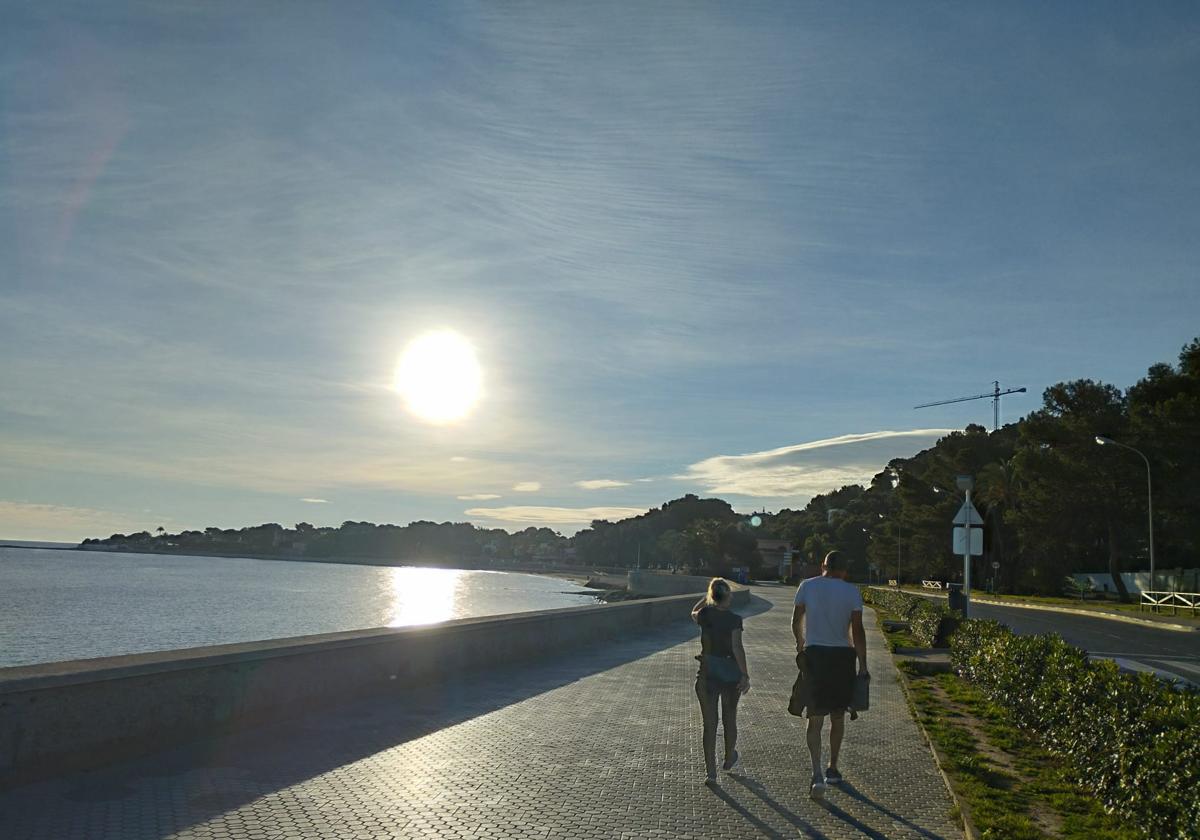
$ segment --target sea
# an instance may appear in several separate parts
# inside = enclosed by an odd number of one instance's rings
[[[428,624],[455,619],[596,604],[595,591],[561,579],[537,575],[413,566],[389,567],[311,562],[71,550],[68,546],[9,542],[0,548],[0,668],[23,665],[300,636],[348,630]]]

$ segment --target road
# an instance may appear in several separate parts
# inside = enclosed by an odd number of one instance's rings
[[[1172,676],[1200,686],[1200,633],[1174,631],[1125,622],[1066,613],[974,603],[971,607],[972,617],[998,620],[1020,634],[1056,633],[1069,643],[1086,650],[1094,657],[1114,659],[1125,669],[1156,672],[1164,676]]]

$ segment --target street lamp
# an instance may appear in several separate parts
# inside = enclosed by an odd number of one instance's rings
[[[896,579],[897,587],[900,587],[901,553],[901,534],[902,526],[898,518],[897,521],[897,575]],[[884,514],[876,514],[881,520],[886,518]]]
[[[1148,510],[1149,542],[1150,574],[1151,592],[1156,588],[1152,503],[1151,474],[1148,458],[1139,450],[1131,446],[1118,442],[1107,437],[1096,435],[1095,442],[1100,445],[1114,445],[1132,451],[1141,456],[1146,465],[1147,475]]]

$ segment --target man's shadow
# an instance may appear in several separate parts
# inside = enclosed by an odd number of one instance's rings
[[[902,824],[906,827],[931,840],[946,840],[942,836],[919,826],[913,823],[908,819],[875,802],[859,791],[850,783],[843,781],[836,787],[854,799],[878,811],[895,822]]]
[[[809,836],[819,838],[824,836],[808,822],[772,797],[764,785],[745,775],[731,773],[730,778],[744,787],[791,824]],[[842,782],[833,789],[843,791],[860,802],[876,810],[895,822],[901,824],[929,840],[947,840],[947,838],[919,826],[890,810],[875,803],[849,784]],[[872,840],[888,840],[888,835],[870,827],[827,798],[817,802],[824,809]],[[739,811],[745,810],[737,805]]]
[[[714,794],[745,819],[759,832],[764,836],[781,840],[789,836],[777,831],[769,826],[739,803],[727,792],[715,785],[708,787]],[[777,811],[784,815],[791,825],[805,832],[806,836],[820,840],[829,840],[826,836],[802,819],[788,811],[776,807]],[[734,779],[745,786],[750,787],[740,776],[732,775]]]

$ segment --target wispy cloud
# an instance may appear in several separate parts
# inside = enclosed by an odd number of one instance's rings
[[[686,473],[675,478],[700,484],[710,493],[765,497],[811,496],[836,489],[846,484],[868,482],[890,459],[909,456],[931,446],[952,429],[919,429],[906,431],[882,431],[846,435],[747,454],[715,456],[690,465]]]
[[[646,509],[627,507],[594,507],[576,508],[541,506],[508,506],[492,508],[472,508],[465,511],[468,516],[516,524],[559,525],[574,525],[587,524],[595,520],[603,519],[614,521],[646,513]]]
[[[915,401],[974,391],[951,382],[974,374],[956,352],[977,339],[949,289],[962,286],[1007,326],[1000,375],[1031,386],[1080,375],[1115,378],[1191,337],[1200,288],[1195,282],[1194,191],[1179,188],[1195,169],[1194,10],[1148,19],[1143,39],[1120,39],[1121,15],[1092,15],[1065,49],[1048,51],[1030,12],[808,15],[801,7],[674,9],[639,3],[616,15],[605,5],[375,4],[350,17],[330,5],[235,32],[216,3],[91,4],[86,17],[18,12],[0,31],[0,119],[5,137],[0,216],[15,232],[0,250],[0,463],[33,498],[113,505],[103,490],[80,497],[79,487],[120,487],[130,499],[152,483],[184,509],[196,484],[224,488],[225,517],[243,517],[257,494],[386,505],[403,492],[418,517],[463,507],[453,498],[471,487],[547,493],[526,500],[585,505],[624,482],[578,475],[681,477],[714,492],[793,499],[866,477],[920,438],[838,439],[694,462],[702,453],[747,452],[776,441],[825,439],[847,428],[894,428]],[[461,327],[480,347],[489,386],[472,425],[449,431],[415,428],[386,385],[405,335],[438,326]],[[982,55],[985,95],[963,99],[961,75],[943,71],[964,50]],[[982,403],[927,415],[926,423],[965,424]],[[651,501],[650,478],[628,479],[622,503]],[[998,30],[1015,46],[999,56],[970,48]],[[1123,280],[1133,265],[1154,264],[1152,292]],[[998,113],[1012,112],[1016,134],[979,131]],[[1064,217],[1062,201],[1085,188],[1098,199]],[[1105,209],[1135,203],[1136,231]],[[940,323],[937,335],[896,328],[897,323]],[[953,122],[929,103],[964,102]]]
[[[320,498],[305,497],[305,498],[298,499],[302,502],[313,504],[327,504],[330,502],[328,500]]]
[[[499,499],[501,496],[497,494],[480,493],[476,494],[458,495],[456,498],[460,500],[471,501],[480,501]]]

